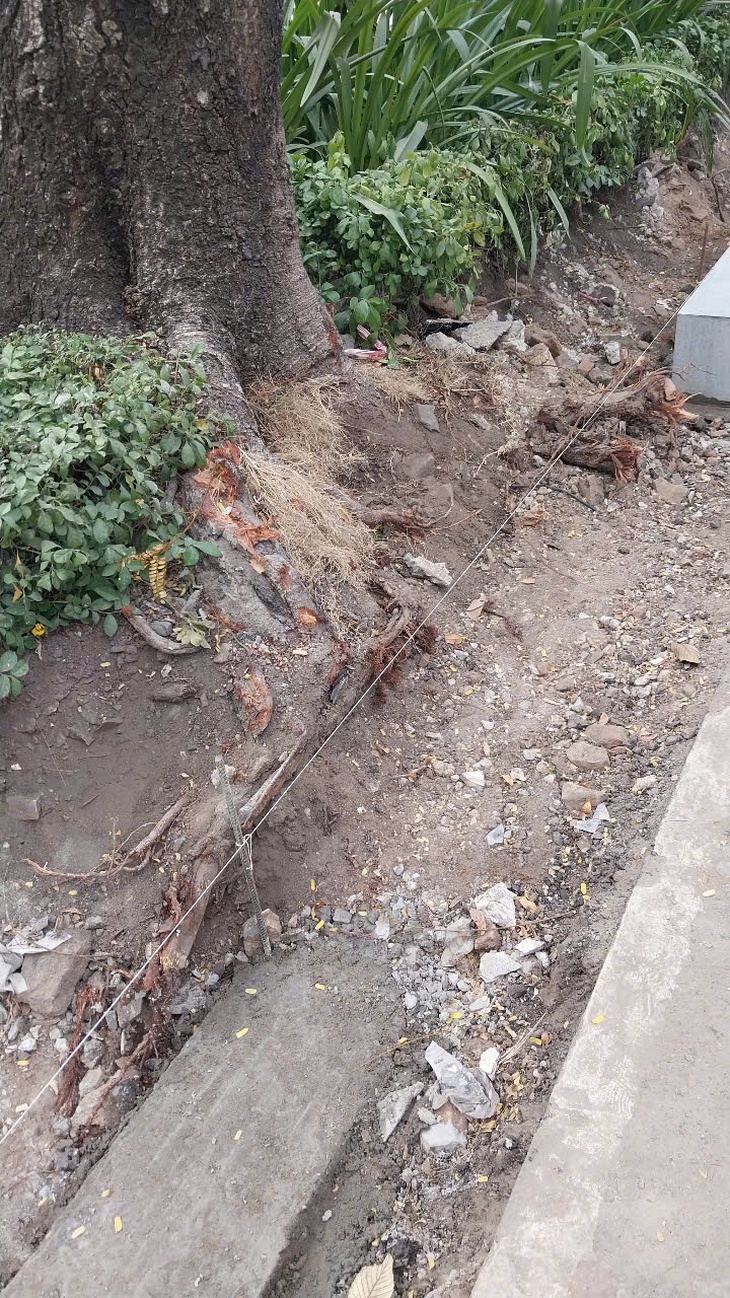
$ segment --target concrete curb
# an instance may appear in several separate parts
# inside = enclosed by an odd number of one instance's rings
[[[640,879],[632,895],[541,1124],[507,1206],[491,1250],[472,1290],[473,1298],[684,1298],[691,1293],[716,1298],[730,1293],[730,1152],[727,1147],[728,1113],[727,1074],[730,1044],[730,677],[718,691],[689,756]]]

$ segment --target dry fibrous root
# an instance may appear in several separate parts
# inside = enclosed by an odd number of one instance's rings
[[[423,623],[421,609],[410,609],[394,601],[390,601],[385,610],[391,613],[386,628],[373,639],[366,652],[367,680],[369,684],[375,682],[375,697],[378,702],[385,698],[388,686],[396,683],[401,675],[404,663],[414,649],[422,653],[431,653],[437,637],[436,627],[429,623]]]
[[[675,428],[692,415],[686,409],[687,396],[681,393],[665,373],[654,371],[631,386],[600,394],[591,403],[553,398],[542,406],[529,439],[530,450],[549,458],[560,458],[566,463],[613,474],[619,481],[628,481],[636,476],[638,457],[644,448],[627,436],[627,428],[645,429],[657,426]]]
[[[111,853],[104,853],[96,866],[85,872],[70,872],[58,870],[26,858],[26,862],[36,874],[46,877],[61,879],[67,881],[97,882],[100,878],[107,879],[125,873],[136,873],[145,868],[149,861],[152,850],[180,814],[189,801],[188,795],[184,795],[169,807],[150,832],[132,849],[120,857],[115,841]]]
[[[65,1116],[70,1116],[77,1106],[79,1097],[79,1085],[83,1069],[80,1054],[74,1054],[69,1060],[63,1072],[55,1104],[55,1111]],[[84,1034],[84,1016],[89,1005],[96,1000],[99,994],[97,989],[88,985],[79,990],[76,999],[74,1030],[69,1045],[69,1050],[73,1051],[79,1044]]]

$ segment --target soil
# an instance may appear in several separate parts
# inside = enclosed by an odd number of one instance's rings
[[[262,902],[280,915],[293,941],[374,941],[378,916],[389,916],[391,969],[404,997],[415,997],[386,1089],[431,1079],[422,1054],[432,1035],[472,1068],[488,1043],[503,1051],[496,1082],[503,1108],[492,1122],[470,1124],[467,1147],[442,1162],[419,1147],[418,1105],[385,1145],[378,1134],[375,1094],[318,1200],[303,1213],[272,1295],[311,1298],[344,1292],[358,1267],[393,1252],[399,1295],[464,1298],[489,1242],[628,896],[725,660],[730,598],[730,425],[724,412],[705,409],[674,431],[658,420],[627,430],[642,446],[638,478],[630,483],[560,463],[530,492],[544,465],[525,449],[525,436],[546,396],[595,400],[619,371],[605,360],[605,342],[620,341],[624,368],[643,351],[728,243],[724,218],[728,143],[721,141],[714,184],[691,154],[678,164],[660,160],[612,199],[610,221],[594,214],[544,257],[533,280],[506,288],[517,316],[554,334],[562,350],[556,362],[544,346],[515,357],[499,349],[476,361],[443,368],[421,343],[402,347],[402,373],[420,381],[435,406],[440,430],[424,428],[409,399],[386,397],[363,365],[344,399],[343,419],[364,458],[349,488],[365,503],[412,507],[431,523],[421,538],[386,532],[380,559],[390,585],[405,586],[426,613],[445,593],[408,575],[400,557],[409,550],[465,574],[431,616],[437,635],[430,655],[413,649],[393,685],[369,696],[267,817],[254,842],[254,865]],[[138,966],[158,927],[161,891],[184,876],[192,831],[186,814],[170,830],[145,871],[93,884],[39,877],[27,860],[64,871],[88,871],[116,840],[134,842],[184,790],[209,797],[216,753],[250,776],[261,755],[245,732],[232,690],[244,649],[233,634],[214,652],[173,660],[165,683],[190,682],[189,697],[171,704],[150,699],[170,661],[147,648],[125,624],[111,641],[98,630],[68,630],[40,644],[23,695],[4,710],[0,757],[6,792],[40,797],[43,813],[36,823],[5,818],[3,853],[4,937],[46,912],[52,926],[94,923],[93,966],[112,989],[115,976]],[[111,1133],[76,1142],[53,1114],[48,1093],[4,1146],[0,1277],[13,1275]],[[505,881],[519,901],[519,929],[506,940],[539,937],[549,958],[491,989],[488,1014],[469,1010],[480,986],[474,955],[462,956],[439,993],[443,930],[486,886]],[[215,997],[236,960],[249,901],[240,873],[231,869],[217,889],[193,951],[189,982]],[[34,1020],[10,1002],[0,1069],[0,1113],[6,1129],[60,1061],[46,1026],[22,1069],[16,1043]],[[604,771],[577,773],[566,752],[590,725],[608,723],[627,729]],[[560,794],[567,780],[597,788],[611,816],[593,837],[577,830]],[[666,364],[671,327],[649,350],[651,366]],[[176,1050],[196,1019],[176,1018],[167,1046]],[[658,482],[686,489],[678,504],[665,504]],[[505,842],[488,848],[487,834],[501,825]],[[608,284],[616,290],[612,307],[595,287]],[[499,527],[503,529],[477,562],[466,568]],[[334,922],[337,906],[350,911],[352,923]],[[697,221],[708,237],[702,254]],[[485,296],[502,296],[494,280]]]

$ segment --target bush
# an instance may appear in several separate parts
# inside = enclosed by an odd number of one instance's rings
[[[72,621],[97,622],[106,613],[105,628],[110,634],[117,628],[112,612],[127,603],[132,574],[144,566],[132,556],[157,544],[170,542],[167,558],[180,557],[185,564],[195,564],[201,551],[218,553],[210,545],[182,537],[183,517],[165,498],[164,485],[176,471],[203,464],[210,430],[197,411],[206,380],[195,356],[164,357],[150,338],[122,341],[59,333],[19,332],[5,339],[0,350],[0,639],[6,651],[0,658],[0,697],[19,688],[16,651],[27,649],[38,636]]]

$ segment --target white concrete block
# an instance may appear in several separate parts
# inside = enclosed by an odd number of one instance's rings
[[[673,380],[681,390],[722,401],[730,401],[730,247],[705,277],[678,314],[675,343]]]

